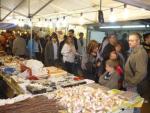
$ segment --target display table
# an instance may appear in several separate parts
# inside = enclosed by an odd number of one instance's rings
[[[0,111],[6,111],[1,113],[29,113],[29,109],[30,110],[34,113],[56,113],[52,110],[59,110],[55,112],[58,113],[81,113],[82,110],[82,113],[131,113],[133,112],[133,108],[143,101],[142,97],[141,99],[137,94],[131,92],[127,92],[116,90],[108,90],[110,89],[104,87],[97,84],[90,84],[86,85],[82,85],[69,88],[61,88],[52,92],[50,92],[38,95],[34,95],[28,94],[20,95],[14,98],[10,99],[8,99],[0,100]],[[34,105],[35,107],[37,109],[34,109]],[[37,105],[38,106],[40,107],[38,109]],[[40,98],[38,97],[41,96]],[[15,112],[10,112],[13,111]],[[49,112],[52,111],[54,112]]]
[[[29,98],[19,102],[17,102],[13,104],[9,104],[2,106],[0,106],[0,112],[3,113],[60,113],[64,108],[58,105],[56,100],[51,99],[51,100],[49,99],[45,96],[38,96],[30,98]]]
[[[9,75],[5,74],[1,70],[0,76],[5,80],[9,87],[13,90],[13,94],[18,96],[10,99],[4,99],[0,100],[0,111],[2,111],[2,113],[36,113],[69,113],[102,113],[132,113],[134,107],[141,107],[144,100],[144,99],[135,93],[123,91],[118,90],[114,89],[111,90],[98,84],[94,83],[94,81],[88,80],[83,80],[68,73],[67,75],[48,77],[41,78],[38,80],[29,80],[21,76],[25,74],[23,74]],[[60,105],[62,109],[58,109]],[[40,95],[41,97],[38,96]],[[50,106],[52,105],[53,107]],[[55,109],[56,111],[53,110]]]

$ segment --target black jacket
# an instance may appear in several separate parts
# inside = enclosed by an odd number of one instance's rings
[[[105,47],[101,56],[103,59],[104,60],[110,59],[109,58],[109,56],[112,51],[116,49],[115,48],[113,45],[109,44],[108,43]]]
[[[74,43],[76,51],[78,50],[77,38],[75,37],[73,37],[74,41]]]

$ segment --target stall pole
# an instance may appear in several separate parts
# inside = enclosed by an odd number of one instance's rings
[[[31,22],[30,31],[30,35],[31,45],[30,58],[31,60],[32,58],[33,46],[34,46],[33,43],[33,39],[32,35],[33,37],[32,33],[33,35],[32,30],[32,19],[30,17],[30,24]]]
[[[1,17],[2,14],[1,13],[2,13],[1,10],[1,0],[0,0],[0,22],[1,20],[2,15]]]
[[[28,0],[28,16],[30,23],[30,42],[31,40],[30,45],[31,43],[30,47],[31,46],[30,50],[31,48],[30,52],[30,56],[29,54],[31,60],[33,55],[32,56],[33,49],[33,45],[34,47],[33,43],[33,39],[32,35],[33,37],[32,33],[33,35],[32,28],[33,30],[32,25],[33,27],[32,23],[32,19],[30,11],[30,0]]]

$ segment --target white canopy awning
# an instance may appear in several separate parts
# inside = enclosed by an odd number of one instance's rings
[[[66,17],[66,21],[71,24],[79,24],[83,24],[98,23],[98,11],[100,8],[100,0],[1,0],[1,19],[5,22],[12,22],[13,19],[21,20],[24,19],[25,21],[26,17],[32,17],[33,22],[36,23],[40,20],[44,21],[48,20],[47,21],[51,19],[52,21],[58,19],[56,18],[64,20],[63,19],[64,15]],[[129,20],[146,19],[150,18],[150,11],[140,8],[128,5],[127,4],[127,8],[125,11],[124,4],[124,3],[119,2],[112,0],[102,0],[102,9],[104,14],[104,18],[105,22],[116,21],[125,21]],[[150,2],[146,2],[148,7],[150,7]],[[81,12],[83,15],[82,21],[81,18]],[[144,4],[145,2],[143,1],[150,1],[148,0],[142,0]],[[110,11],[111,7],[113,10],[113,12]]]

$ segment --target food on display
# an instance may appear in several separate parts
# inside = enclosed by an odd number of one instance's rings
[[[34,97],[30,94],[20,94],[20,95],[13,98],[4,99],[0,99],[0,107],[6,105],[11,104],[15,104],[13,103],[19,102],[25,100],[29,98],[30,98]],[[1,111],[1,110],[0,109],[0,111]]]
[[[46,87],[43,86],[38,84],[29,84],[31,85],[27,85],[26,87],[28,91],[29,91],[33,94],[35,94],[46,93]]]
[[[54,77],[67,76],[67,72],[59,68],[51,66],[52,67],[45,67],[46,70],[47,68],[48,74],[50,77]]]
[[[49,99],[48,98],[44,96],[34,96],[36,97],[29,98],[25,100],[18,102],[17,102],[13,104],[9,104],[4,106],[0,106],[0,112],[3,113],[62,113],[64,112],[60,112],[64,110],[64,108],[58,104],[56,100],[52,99],[47,100]]]
[[[103,87],[98,84],[93,83],[93,81],[80,78],[72,75],[63,70],[56,67],[44,67],[43,63],[39,61],[31,59],[31,60],[18,61],[18,58],[12,58],[8,57],[6,58],[2,58],[1,63],[5,65],[1,67],[1,71],[3,70],[12,75],[8,77],[10,82],[14,81],[25,94],[17,96],[11,99],[0,100],[0,112],[6,111],[8,113],[42,113],[43,109],[45,112],[43,113],[58,113],[62,110],[65,113],[112,113],[117,111],[123,108],[129,108],[129,107],[133,108],[133,104],[137,102],[142,102],[143,98],[139,97],[138,95],[131,92],[127,92],[116,90],[115,89],[111,90],[105,87]],[[20,74],[14,74],[15,71],[19,72],[20,69]],[[37,94],[40,95],[42,96],[37,96]]]
[[[44,69],[43,67],[44,67],[43,63],[37,60],[32,59],[24,61],[23,65],[24,63],[24,65],[32,70],[32,75],[39,77],[44,76],[44,78],[46,74],[47,76],[47,70]]]
[[[80,86],[69,88],[62,89],[56,90],[52,96],[56,95],[55,96],[55,99],[59,99],[60,104],[64,106],[68,111],[68,113],[103,113],[112,113],[125,107],[126,102],[129,101],[128,99],[123,96],[122,96],[119,94],[114,94],[107,92],[109,91],[102,90],[98,88],[99,89],[94,89],[94,88],[82,85],[83,86]],[[48,98],[51,98],[51,94],[49,93],[47,94]]]
[[[86,81],[85,80],[81,80],[75,81],[77,80],[71,80],[73,81],[64,82],[61,86],[64,88],[69,87],[78,86],[84,84],[86,84]]]
[[[69,76],[71,77],[67,77],[62,79],[61,80],[62,76],[59,80],[58,76],[55,80],[53,78],[53,81],[50,77],[49,79],[35,80],[30,81],[30,84],[27,85],[27,90],[33,94],[35,94],[49,92],[56,90],[60,88],[64,88],[69,87],[77,86],[81,85],[86,84],[86,81],[82,80],[76,80],[72,79],[75,77],[73,76]]]

